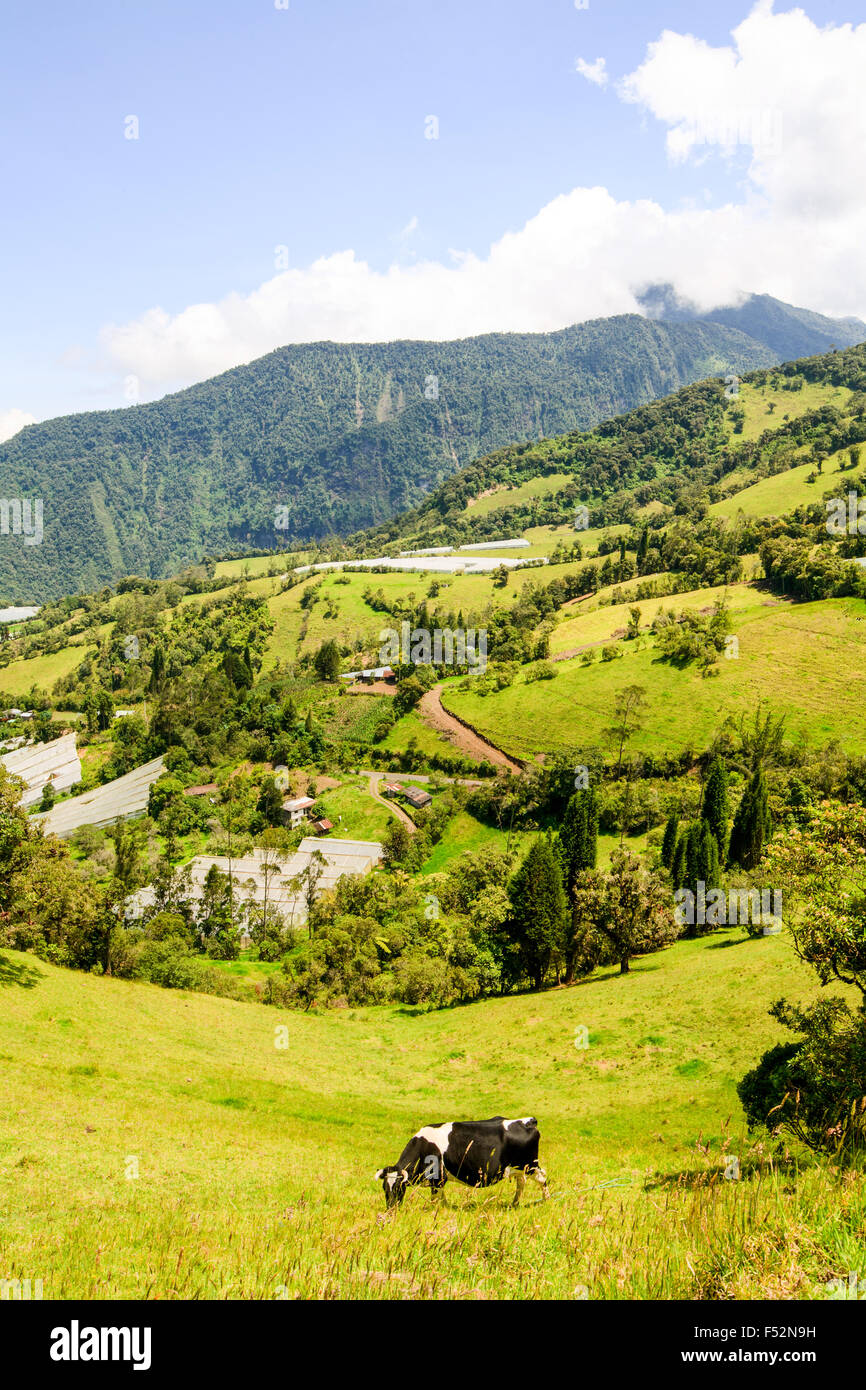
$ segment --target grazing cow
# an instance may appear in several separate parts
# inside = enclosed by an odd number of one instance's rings
[[[442,1123],[423,1127],[409,1140],[396,1164],[380,1169],[375,1177],[382,1182],[387,1208],[395,1207],[402,1202],[408,1186],[426,1182],[434,1198],[450,1176],[469,1186],[488,1186],[511,1176],[516,1182],[514,1205],[519,1205],[527,1175],[536,1180],[542,1187],[544,1198],[549,1197],[546,1173],[538,1164],[540,1134],[534,1117],[510,1120],[498,1116],[486,1121]]]

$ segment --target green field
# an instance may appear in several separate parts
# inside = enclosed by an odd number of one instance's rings
[[[605,972],[579,986],[426,1014],[390,1007],[302,1014],[68,972],[12,951],[0,955],[0,1053],[4,1066],[0,1264],[7,1278],[41,1278],[48,1298],[655,1298],[821,1298],[827,1281],[861,1268],[866,1220],[865,1192],[831,1168],[763,1160],[746,1137],[733,1083],[781,1033],[765,1011],[779,993],[806,999],[815,988],[781,936],[744,941],[734,929],[637,962],[628,978]],[[553,1200],[543,1204],[531,1184],[518,1212],[504,1187],[477,1194],[449,1183],[440,1209],[415,1191],[387,1218],[375,1168],[396,1159],[406,1138],[423,1122],[497,1114],[538,1116]],[[740,1158],[741,1182],[722,1181],[726,1151]],[[575,1048],[580,1027],[588,1029],[588,1048]]]
[[[81,664],[87,657],[95,654],[96,648],[91,645],[78,644],[66,647],[54,653],[11,662],[6,668],[0,668],[0,691],[12,694],[26,694],[34,685],[49,691],[56,681],[67,676]]]
[[[503,851],[509,846],[520,851],[527,850],[534,837],[531,833],[522,831],[507,832],[481,822],[463,810],[449,822],[443,839],[436,845],[421,872],[428,874],[440,871],[464,852],[475,852],[486,846],[494,846]]]
[[[599,540],[603,537],[617,537],[628,532],[630,527],[619,524],[576,531],[571,523],[557,526],[545,526],[529,528],[522,533],[522,537],[530,541],[531,547],[527,553],[529,557],[549,555],[560,542],[567,546],[574,540],[580,541],[584,557],[589,558],[596,555]],[[560,576],[568,567],[558,567],[552,572]]]
[[[428,756],[453,756],[460,751],[442,735],[425,723],[421,715],[412,709],[399,719],[386,737],[379,745],[383,749],[396,752],[401,752],[407,749],[410,742],[414,742],[422,758]]]
[[[844,412],[852,393],[848,388],[807,382],[797,391],[782,390],[771,385],[757,385],[741,381],[737,398],[731,401],[731,405],[743,411],[745,417],[742,435],[733,435],[733,423],[729,414],[727,422],[728,437],[735,442],[740,439],[747,441],[757,440],[765,430],[778,428],[785,418],[796,419],[825,405],[831,405]],[[775,411],[768,410],[771,404],[775,405]]]
[[[334,829],[331,833],[337,838],[380,841],[395,817],[379,802],[370,795],[367,789],[368,778],[359,778],[338,788],[321,793],[316,799],[316,805],[325,817],[333,822]]]
[[[735,624],[743,615],[759,611],[767,597],[746,584],[707,588],[667,597],[640,600],[605,606],[594,606],[598,600],[586,600],[563,612],[576,614],[560,622],[551,636],[550,649],[552,655],[595,643],[615,640],[613,634],[627,628],[632,606],[640,609],[642,627],[651,624],[659,609],[677,611],[711,609],[716,602],[726,598]]]
[[[468,502],[466,510],[474,517],[489,515],[501,509],[520,505],[537,498],[551,496],[572,481],[571,474],[551,474],[530,479],[516,486],[498,485],[495,491]]]
[[[289,568],[306,562],[307,556],[304,552],[287,552],[283,555],[249,556],[216,563],[214,570],[215,576],[237,578],[245,576],[252,578],[269,574],[271,568],[275,568],[282,574]]]
[[[805,480],[816,471],[814,463],[809,462],[766,478],[710,506],[709,513],[722,518],[733,518],[740,512],[753,517],[781,516],[789,514],[798,507],[820,502],[824,493],[837,484],[838,496],[845,497],[854,480],[853,472],[839,472],[839,463],[844,459],[847,463],[847,450],[843,450],[825,460],[822,473],[812,484]]]
[[[862,600],[840,599],[794,604],[767,598],[759,609],[748,611],[733,623],[740,650],[737,659],[720,659],[718,677],[703,678],[695,665],[682,670],[659,660],[652,643],[622,643],[623,659],[583,666],[579,658],[555,664],[555,679],[527,684],[522,674],[511,687],[487,696],[459,691],[459,681],[446,684],[442,696],[445,706],[506,752],[522,759],[536,753],[600,743],[611,720],[617,691],[632,683],[645,687],[649,706],[643,729],[630,746],[636,750],[669,753],[706,746],[727,715],[751,711],[763,699],[774,712],[787,715],[789,736],[801,736],[815,747],[837,738],[845,750],[863,750],[862,711],[866,697],[866,614]],[[677,607],[682,595],[664,604]]]

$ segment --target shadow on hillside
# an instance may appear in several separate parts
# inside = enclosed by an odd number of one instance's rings
[[[735,946],[746,943],[754,939],[747,934],[743,936],[730,939],[722,939],[710,942],[706,945],[708,949],[720,949]]]
[[[618,966],[600,967],[608,973],[600,973],[575,980],[568,988],[588,987],[594,985],[611,981],[626,980],[636,975],[647,973],[653,973],[662,969],[662,964],[651,962],[649,957],[632,957],[629,971],[623,974]]]
[[[728,1181],[725,1177],[725,1166],[719,1158],[719,1166],[701,1170],[690,1169],[658,1174],[644,1183],[644,1191],[652,1191],[676,1189],[692,1190],[723,1185]],[[772,1172],[795,1177],[802,1171],[803,1164],[793,1157],[786,1158],[780,1154],[768,1162],[766,1158],[742,1159],[739,1165],[739,1182],[767,1176]]]
[[[633,956],[630,969],[624,976],[618,966],[600,967],[607,972],[576,979],[569,984],[563,983],[546,985],[540,989],[526,988],[503,994],[493,994],[482,997],[456,1001],[441,1007],[450,1011],[470,1007],[500,999],[537,999],[545,995],[592,986],[609,981],[628,980],[635,975],[660,971],[663,967],[649,956]],[[438,1007],[424,1003],[416,1005],[403,1004],[395,1008],[395,1014],[408,1017],[420,1017],[439,1011]]]
[[[43,972],[28,964],[12,960],[0,953],[0,986],[9,986],[16,985],[23,988],[33,988],[43,977]]]

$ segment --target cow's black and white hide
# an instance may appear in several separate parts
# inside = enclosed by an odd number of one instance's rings
[[[471,1187],[485,1187],[512,1176],[516,1184],[514,1206],[519,1203],[528,1175],[542,1186],[544,1198],[550,1197],[546,1174],[538,1161],[540,1134],[534,1117],[510,1120],[499,1116],[486,1121],[448,1122],[423,1127],[409,1140],[397,1162],[379,1170],[375,1177],[382,1182],[387,1208],[402,1203],[408,1186],[426,1182],[435,1197],[450,1176]]]

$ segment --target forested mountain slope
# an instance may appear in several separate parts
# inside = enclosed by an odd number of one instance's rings
[[[357,531],[411,508],[446,478],[474,459],[512,442],[533,442],[594,424],[706,376],[772,365],[778,355],[760,339],[761,324],[798,313],[769,300],[773,312],[754,310],[746,333],[736,326],[706,321],[662,322],[634,315],[592,321],[551,334],[494,334],[452,343],[403,342],[366,345],[319,344],[290,346],[160,401],[117,410],[64,417],[26,428],[0,448],[0,496],[43,501],[43,540],[26,546],[22,536],[0,535],[0,601],[37,600],[96,587],[129,572],[162,577],[203,556]],[[840,343],[860,335],[851,325],[821,319],[819,337],[832,330]]]

